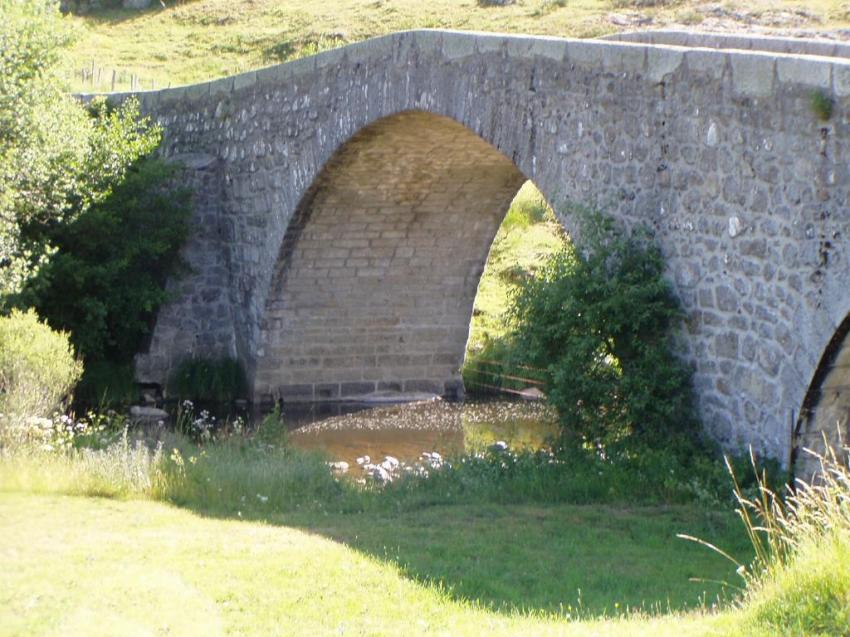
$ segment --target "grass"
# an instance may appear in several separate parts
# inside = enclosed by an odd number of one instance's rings
[[[808,635],[850,635],[850,467],[850,447],[835,451],[824,440],[827,456],[817,456],[820,465],[817,477],[812,483],[797,482],[794,491],[783,498],[762,486],[756,495],[748,498],[736,483],[739,512],[757,556],[748,569],[743,571],[748,585],[745,600],[745,624],[752,628],[776,633],[794,631]]]
[[[716,619],[697,612],[682,619],[630,616],[600,623],[590,620],[575,623],[546,611],[571,612],[587,617],[605,611],[617,616],[628,603],[657,603],[666,611],[668,594],[672,605],[697,604],[702,586],[686,581],[696,568],[715,573],[720,561],[683,543],[670,552],[671,534],[680,527],[702,526],[705,515],[692,509],[615,511],[577,507],[448,507],[383,518],[333,516],[257,522],[209,518],[160,503],[6,493],[0,496],[0,523],[4,568],[0,574],[0,635],[87,635],[96,624],[99,634],[169,633],[184,635],[237,634],[482,634],[647,634],[662,627],[669,635],[685,626],[704,629]]]
[[[425,4],[416,0],[337,0],[331,3],[311,0],[169,0],[163,10],[157,2],[149,11],[105,10],[83,17],[67,18],[78,39],[63,61],[63,72],[75,90],[93,90],[90,82],[81,81],[81,68],[90,69],[93,62],[101,72],[97,91],[110,89],[113,69],[117,72],[119,90],[128,89],[130,74],[140,77],[142,89],[202,81],[308,55],[326,49],[396,31],[419,28],[443,28],[578,37],[593,37],[621,29],[610,20],[611,14],[637,12],[652,19],[648,28],[658,28],[673,24],[693,24],[701,21],[700,8],[709,5],[691,0],[672,2],[651,2],[599,0],[522,0],[504,7],[480,6],[476,0],[434,0]],[[757,17],[770,11],[805,9],[810,17],[798,16],[804,27],[822,29],[850,26],[850,17],[842,0],[733,0],[722,5],[732,13],[742,10]]]
[[[469,355],[481,350],[488,341],[497,340],[505,334],[506,328],[503,313],[508,306],[510,296],[520,282],[529,277],[546,262],[547,258],[561,247],[565,239],[563,228],[539,191],[532,182],[528,180],[517,194],[494,239],[476,295],[467,348]]]
[[[698,504],[668,505],[499,503],[482,497],[449,505],[403,497],[405,490],[359,488],[360,500],[333,478],[321,458],[269,444],[269,438],[231,439],[200,448],[169,436],[160,455],[121,438],[104,450],[5,452],[0,461],[0,635],[86,635],[97,625],[99,634],[411,634],[466,634],[721,635],[840,634],[850,618],[850,474],[835,464],[833,481],[822,488],[801,488],[783,504],[764,490],[751,501],[738,491],[752,545],[728,508]],[[701,545],[674,538],[677,532],[708,539],[752,567],[743,573],[748,588],[738,603],[715,580],[741,583],[735,565]],[[633,500],[642,501],[650,483],[633,479]]]

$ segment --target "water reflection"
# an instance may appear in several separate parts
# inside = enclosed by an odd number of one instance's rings
[[[347,462],[353,469],[357,467],[357,459],[368,455],[373,462],[379,462],[389,455],[404,463],[415,463],[423,452],[437,452],[444,456],[475,452],[497,441],[504,441],[513,449],[539,449],[557,432],[555,412],[543,403],[498,400],[451,403],[436,399],[428,401],[389,406],[369,407],[364,405],[334,406],[336,410],[345,410],[349,413],[322,415],[317,405],[312,414],[287,410],[284,415],[288,423],[301,425],[289,433],[290,442],[301,449],[320,449],[333,461]]]

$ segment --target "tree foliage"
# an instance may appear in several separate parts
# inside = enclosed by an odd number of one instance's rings
[[[51,0],[0,0],[0,295],[17,291],[53,250],[51,244],[32,240],[47,234],[31,234],[27,241],[22,240],[23,230],[35,226],[48,226],[72,220],[93,204],[107,197],[115,184],[120,182],[131,164],[157,147],[161,131],[139,116],[138,104],[131,100],[113,110],[102,101],[95,101],[89,108],[67,93],[55,70],[60,48],[68,43],[68,35],[60,19],[57,3]]]
[[[538,276],[525,283],[513,301],[511,312],[517,349],[528,361],[549,371],[548,397],[559,411],[565,434],[579,436],[582,440],[608,446],[628,439],[650,441],[666,440],[681,432],[693,433],[695,426],[691,398],[689,369],[672,354],[671,329],[683,317],[663,273],[662,257],[645,231],[625,232],[597,214],[584,212],[580,242],[557,253]]]
[[[116,107],[99,98],[86,104],[67,94],[55,71],[59,50],[68,41],[55,0],[0,0],[0,308],[35,307],[54,329],[69,330],[71,341],[93,371],[124,368],[123,373],[150,329],[158,307],[166,299],[165,280],[179,262],[179,250],[186,237],[189,212],[188,192],[171,189],[168,183],[174,169],[151,157],[161,139],[161,129],[140,115],[138,101],[129,98]],[[89,388],[91,393],[99,393],[100,387]]]
[[[106,360],[119,363],[129,362],[141,346],[152,325],[159,306],[167,298],[166,279],[180,264],[179,251],[188,233],[189,191],[165,188],[174,169],[157,159],[143,159],[130,168],[121,183],[115,186],[109,196],[93,204],[73,221],[50,226],[46,231],[46,240],[58,250],[28,283],[17,303],[34,307],[54,328],[70,330],[72,341],[88,363]]]

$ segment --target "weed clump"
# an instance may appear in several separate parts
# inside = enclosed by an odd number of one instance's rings
[[[211,359],[205,358],[184,359],[171,376],[168,383],[168,390],[171,395],[181,399],[202,402],[228,403],[247,395],[247,381],[244,369],[239,361],[229,358]]]
[[[832,116],[834,108],[834,101],[828,94],[823,91],[813,91],[810,95],[810,107],[812,112],[819,121],[824,122],[829,121]]]
[[[751,567],[739,569],[747,585],[747,593],[743,600],[747,624],[769,632],[780,632],[792,626],[802,634],[845,635],[850,622],[850,471],[847,466],[848,448],[836,451],[827,445],[827,454],[818,457],[820,469],[811,482],[799,481],[784,494],[778,494],[760,480],[757,494],[748,497],[736,482],[735,488],[739,513],[756,554]]]

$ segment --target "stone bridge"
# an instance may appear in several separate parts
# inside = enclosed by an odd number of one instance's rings
[[[176,300],[161,310],[149,350],[136,360],[139,380],[162,383],[177,363],[188,356],[232,356],[244,363],[256,401],[334,399],[385,389],[462,393],[461,368],[478,281],[497,227],[521,183],[530,178],[546,196],[568,232],[573,230],[573,205],[596,206],[626,224],[644,223],[653,229],[667,261],[668,276],[689,317],[678,338],[681,355],[693,364],[699,409],[710,432],[730,449],[749,444],[788,463],[795,426],[812,441],[817,419],[799,416],[816,410],[827,390],[846,429],[847,338],[850,303],[850,66],[845,46],[832,43],[665,33],[592,41],[434,31],[397,33],[290,63],[197,85],[138,94],[144,110],[164,126],[163,155],[185,161],[187,181],[196,189],[194,233],[185,251],[193,273],[171,283]]]

